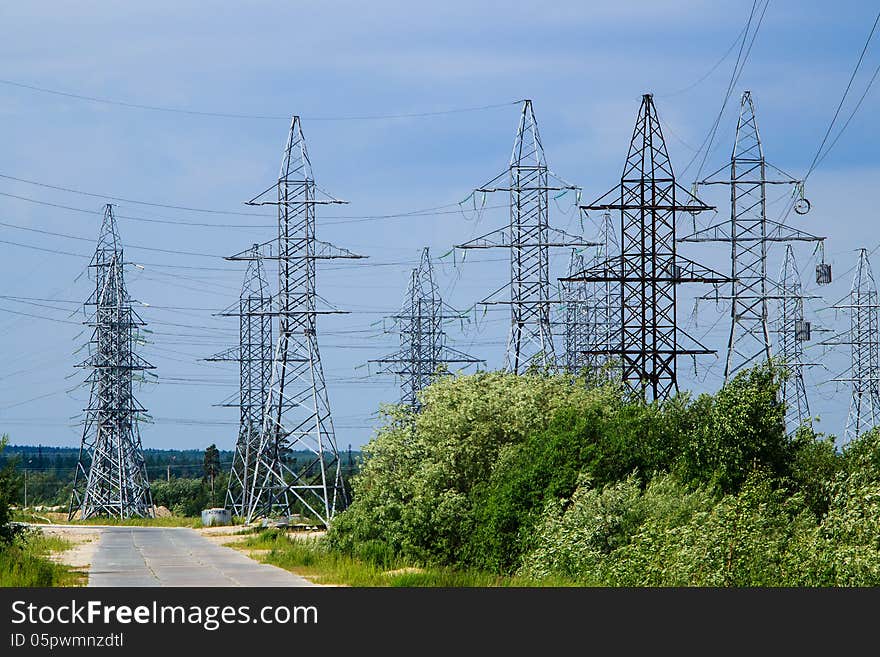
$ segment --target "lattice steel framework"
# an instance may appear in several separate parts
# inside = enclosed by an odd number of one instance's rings
[[[592,323],[592,311],[589,284],[580,281],[560,283],[560,322],[563,328],[563,350],[560,360],[561,367],[570,374],[580,374],[592,364],[587,354],[590,344],[590,337],[597,332]],[[569,260],[568,275],[573,276],[586,269],[584,254],[578,249],[572,249]]]
[[[606,280],[602,282],[586,282],[588,315],[587,322],[587,343],[585,349],[585,357],[589,366],[598,373],[604,371],[609,378],[614,376],[614,359],[608,356],[616,329],[619,324],[619,310],[620,286],[614,281]],[[598,243],[590,266],[599,266],[604,261],[617,255],[619,251],[613,217],[610,211],[602,212],[602,218]],[[575,275],[585,268],[575,272],[570,272],[570,276]]]
[[[299,117],[293,116],[277,182],[248,203],[252,205],[276,205],[278,210],[278,234],[267,257],[278,262],[278,290],[275,307],[271,314],[278,319],[277,339],[273,355],[269,395],[264,409],[247,522],[259,516],[304,512],[326,526],[347,502],[334,428],[317,338],[317,315],[338,312],[317,310],[316,260],[363,257],[316,239],[315,209],[317,205],[343,203],[325,195],[319,198]],[[291,452],[306,452],[309,462],[293,468],[287,456]],[[246,252],[230,259],[250,260],[253,256]]]
[[[154,511],[138,425],[139,415],[146,412],[133,395],[133,383],[136,372],[152,369],[151,365],[134,352],[138,330],[144,323],[133,308],[125,286],[123,251],[111,205],[106,204],[97,247],[90,264],[95,280],[95,290],[86,302],[86,306],[94,306],[93,317],[85,324],[93,328],[88,357],[80,366],[91,370],[87,380],[91,387],[89,403],[86,409],[80,450],[74,478],[68,518],[103,516],[122,518],[153,516]]]
[[[510,325],[504,369],[519,374],[532,365],[553,369],[557,365],[551,325],[551,306],[559,301],[553,295],[549,269],[550,248],[557,247],[590,246],[596,245],[549,226],[549,191],[574,190],[578,188],[557,177],[548,169],[531,101],[525,99],[508,169],[475,191],[483,193],[509,192],[510,224],[455,247],[463,249],[506,248],[510,254],[510,282],[480,303],[484,305],[507,304],[511,308]],[[505,289],[509,289],[509,299],[495,300]],[[497,186],[506,177],[508,186]]]
[[[792,246],[787,244],[779,281],[780,289],[779,314],[775,329],[778,335],[779,352],[778,357],[782,365],[787,371],[787,377],[783,379],[780,390],[780,397],[786,405],[786,425],[791,432],[810,420],[810,409],[803,374],[805,366],[811,365],[804,360],[804,343],[809,339],[811,328],[804,315],[804,298],[803,289]]]
[[[848,302],[835,305],[838,309],[849,311],[850,317],[850,329],[846,335],[823,343],[849,345],[851,352],[851,363],[848,374],[833,380],[848,382],[852,387],[852,397],[844,434],[845,441],[851,440],[880,424],[880,333],[880,318],[877,289],[866,249],[860,249],[857,268],[850,291]]]
[[[682,257],[676,252],[676,212],[698,213],[711,208],[677,184],[663,137],[652,96],[644,94],[620,183],[592,204],[581,206],[583,210],[620,211],[620,254],[565,280],[619,284],[618,325],[610,347],[599,349],[597,356],[619,358],[622,380],[634,393],[646,399],[664,399],[677,390],[677,356],[713,353],[678,328],[676,313],[676,287],[685,282],[715,283],[727,281],[727,277]],[[685,346],[679,342],[680,333],[695,344]]]
[[[728,221],[710,226],[680,240],[691,242],[721,242],[730,244],[731,271],[729,296],[711,295],[718,300],[723,299],[730,302],[730,326],[724,377],[726,382],[742,369],[770,359],[772,352],[768,313],[768,300],[780,298],[774,283],[768,279],[767,268],[768,248],[772,242],[819,241],[824,240],[767,218],[767,185],[789,185],[802,186],[802,181],[795,179],[766,161],[758,128],[754,104],[749,90],[741,96],[741,106],[730,163],[696,185],[728,185],[730,189],[730,217]],[[779,179],[768,179],[766,174],[768,166],[784,176]],[[718,175],[729,171],[729,179],[717,179]]]
[[[253,483],[260,443],[260,432],[271,381],[272,365],[272,300],[264,270],[259,245],[253,244],[238,304],[222,312],[220,316],[234,316],[239,318],[240,344],[206,360],[213,361],[227,361],[238,362],[240,386],[236,399],[224,401],[221,406],[239,407],[240,423],[226,494],[225,506],[239,516],[246,516],[250,508]]]
[[[400,349],[395,354],[371,361],[380,365],[380,371],[398,376],[401,382],[401,403],[417,413],[421,408],[418,393],[430,384],[431,380],[438,375],[449,374],[448,365],[457,364],[463,366],[484,362],[448,346],[444,324],[447,320],[463,319],[464,315],[444,303],[433,275],[433,269],[428,248],[424,248],[421,255],[419,266],[412,271],[410,283],[399,314],[391,317],[400,341]]]

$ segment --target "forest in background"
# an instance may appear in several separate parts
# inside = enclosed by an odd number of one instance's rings
[[[154,504],[165,507],[176,516],[198,516],[203,508],[216,505],[223,506],[233,452],[226,450],[212,450],[213,444],[205,449],[173,450],[143,449]],[[25,482],[28,506],[62,506],[65,510],[69,502],[79,449],[71,447],[56,447],[8,444],[0,453],[0,469],[10,466],[9,500],[12,504],[25,506]],[[355,470],[361,452],[349,450],[340,453],[343,472],[350,476]],[[307,452],[291,452],[288,457],[292,466],[311,462]],[[212,500],[212,473],[214,491]]]

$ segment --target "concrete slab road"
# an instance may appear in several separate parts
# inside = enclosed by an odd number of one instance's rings
[[[215,544],[189,528],[129,527],[103,527],[90,567],[88,587],[155,586],[186,587],[237,586],[259,587],[314,586],[306,579],[274,566],[259,563],[233,549]]]

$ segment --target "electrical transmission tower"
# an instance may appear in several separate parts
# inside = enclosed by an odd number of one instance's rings
[[[848,311],[850,315],[850,328],[847,334],[823,343],[829,345],[849,345],[851,352],[851,364],[848,375],[833,380],[852,383],[852,396],[844,436],[847,442],[878,425],[880,420],[880,326],[878,315],[878,293],[866,249],[860,249],[858,263],[847,303],[836,304],[835,308]]]
[[[252,205],[276,205],[278,212],[278,234],[267,257],[278,262],[278,290],[275,307],[270,314],[278,320],[277,338],[272,359],[269,391],[263,414],[247,519],[279,513],[286,515],[302,510],[327,527],[336,512],[347,504],[339,455],[317,339],[316,315],[340,312],[318,310],[315,282],[317,260],[362,257],[316,239],[315,206],[343,202],[325,195],[319,197],[307,151],[299,116],[293,116],[277,182],[248,203]],[[306,453],[307,462],[297,467],[292,466],[288,454]],[[254,260],[252,252],[230,257],[234,260]]]
[[[134,310],[125,286],[123,251],[111,205],[106,204],[97,247],[90,264],[95,277],[95,290],[86,302],[86,306],[94,306],[94,312],[86,325],[94,328],[89,346],[89,356],[80,366],[92,370],[87,380],[91,387],[89,404],[85,411],[84,427],[67,519],[73,519],[78,513],[81,519],[104,515],[120,518],[153,517],[154,511],[138,426],[139,414],[147,412],[136,400],[133,393],[133,379],[136,372],[152,369],[151,365],[133,352],[138,330],[144,323]]]
[[[246,516],[251,506],[251,496],[257,456],[260,446],[260,432],[271,380],[272,364],[272,318],[271,297],[264,271],[259,245],[255,244],[252,248],[238,304],[222,312],[220,316],[235,316],[239,318],[240,344],[206,360],[213,361],[231,361],[239,363],[240,387],[237,400],[224,402],[221,406],[234,406],[240,409],[240,423],[226,495],[226,507],[232,509],[235,515]]]
[[[781,381],[780,397],[786,406],[786,425],[791,432],[795,430],[810,419],[810,409],[803,376],[804,367],[813,364],[804,362],[804,342],[809,341],[811,337],[811,323],[804,319],[804,295],[792,245],[787,245],[779,282],[780,289],[779,316],[775,326],[778,335],[779,353],[778,357],[787,371],[787,377]]]
[[[606,368],[606,375],[614,376],[614,360],[608,355],[619,319],[620,287],[615,281],[607,280],[601,283],[595,282],[583,283],[587,288],[588,328],[585,352],[587,363],[597,374]],[[612,213],[607,211],[602,214],[602,219],[597,246],[590,266],[599,266],[604,261],[617,255],[619,251]],[[585,268],[581,268],[578,272],[570,272],[569,276],[575,275]]]
[[[646,399],[663,400],[677,390],[677,356],[714,353],[688,336],[677,326],[676,307],[677,285],[688,282],[715,283],[727,281],[726,277],[679,255],[676,250],[676,213],[683,211],[694,213],[712,209],[676,183],[651,94],[644,94],[620,183],[592,204],[581,206],[583,210],[620,211],[620,251],[603,262],[564,280],[600,283],[616,283],[619,287],[617,326],[610,345],[594,353],[605,358],[616,358],[620,364],[622,380],[632,391]],[[679,340],[680,333],[695,343],[684,347]]]
[[[679,240],[689,242],[721,242],[730,244],[731,268],[729,296],[712,296],[731,301],[731,318],[724,377],[725,383],[741,369],[771,359],[771,344],[768,315],[768,299],[780,299],[767,275],[768,248],[771,242],[819,241],[823,239],[767,219],[767,185],[792,185],[802,191],[802,181],[793,178],[765,160],[754,107],[750,91],[744,91],[741,100],[741,106],[730,163],[701,181],[696,185],[728,185],[730,189],[730,219],[698,231]],[[795,204],[795,211],[803,215],[809,208],[809,202],[802,198]],[[766,173],[767,166],[784,176],[779,179],[768,179]],[[729,177],[720,180],[717,176],[729,172]]]
[[[549,270],[549,254],[552,247],[595,246],[581,238],[549,226],[549,192],[574,190],[578,188],[560,179],[548,169],[531,101],[525,99],[508,169],[475,191],[483,193],[509,192],[510,224],[455,247],[462,249],[505,248],[510,252],[510,282],[483,301],[483,305],[507,304],[511,308],[511,321],[506,353],[505,370],[520,374],[532,364],[555,369],[556,361],[551,322],[551,306],[559,300],[553,299]],[[499,300],[494,298],[505,289],[509,287],[509,299]],[[503,186],[506,177],[508,185]]]
[[[592,311],[589,284],[579,281],[560,283],[560,312],[563,329],[563,352],[561,358],[561,366],[566,372],[575,375],[580,373],[591,364],[588,354],[591,335],[597,331],[592,323]],[[568,276],[574,276],[586,268],[584,256],[579,250],[573,248],[569,259]]]
[[[415,412],[420,411],[419,392],[430,384],[432,378],[440,374],[449,374],[445,366],[452,364],[468,365],[484,362],[446,345],[447,338],[443,325],[445,321],[452,319],[462,319],[463,315],[443,302],[433,275],[433,270],[428,247],[422,251],[419,267],[412,271],[410,283],[400,313],[391,318],[399,334],[400,348],[398,352],[384,358],[371,361],[380,364],[382,372],[399,376],[401,381],[401,403]]]

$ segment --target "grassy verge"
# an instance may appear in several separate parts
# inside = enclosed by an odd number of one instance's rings
[[[291,538],[285,533],[276,529],[261,530],[252,537],[232,546],[244,550],[269,550],[253,555],[259,560],[285,569],[307,578],[315,583],[367,587],[490,587],[563,586],[571,583],[559,581],[538,581],[474,571],[460,571],[448,568],[420,567],[402,563],[380,565],[330,551],[316,538]]]
[[[67,513],[47,512],[40,513],[18,509],[13,511],[13,521],[40,524],[85,525],[141,526],[160,527],[182,527],[199,528],[203,526],[200,517],[173,516],[152,518],[134,518],[124,519],[101,517],[95,517],[84,520],[67,521]]]
[[[40,587],[83,586],[87,580],[86,575],[67,566],[52,561],[47,557],[52,553],[61,552],[71,547],[73,543],[57,537],[45,536],[40,531],[28,531],[8,545],[0,545],[0,587]]]
[[[160,527],[179,527],[200,528],[203,526],[200,518],[194,517],[173,516],[169,517],[147,518],[134,518],[124,519],[100,517],[91,518],[84,520],[76,520],[63,524],[80,525],[102,525],[125,526]]]

